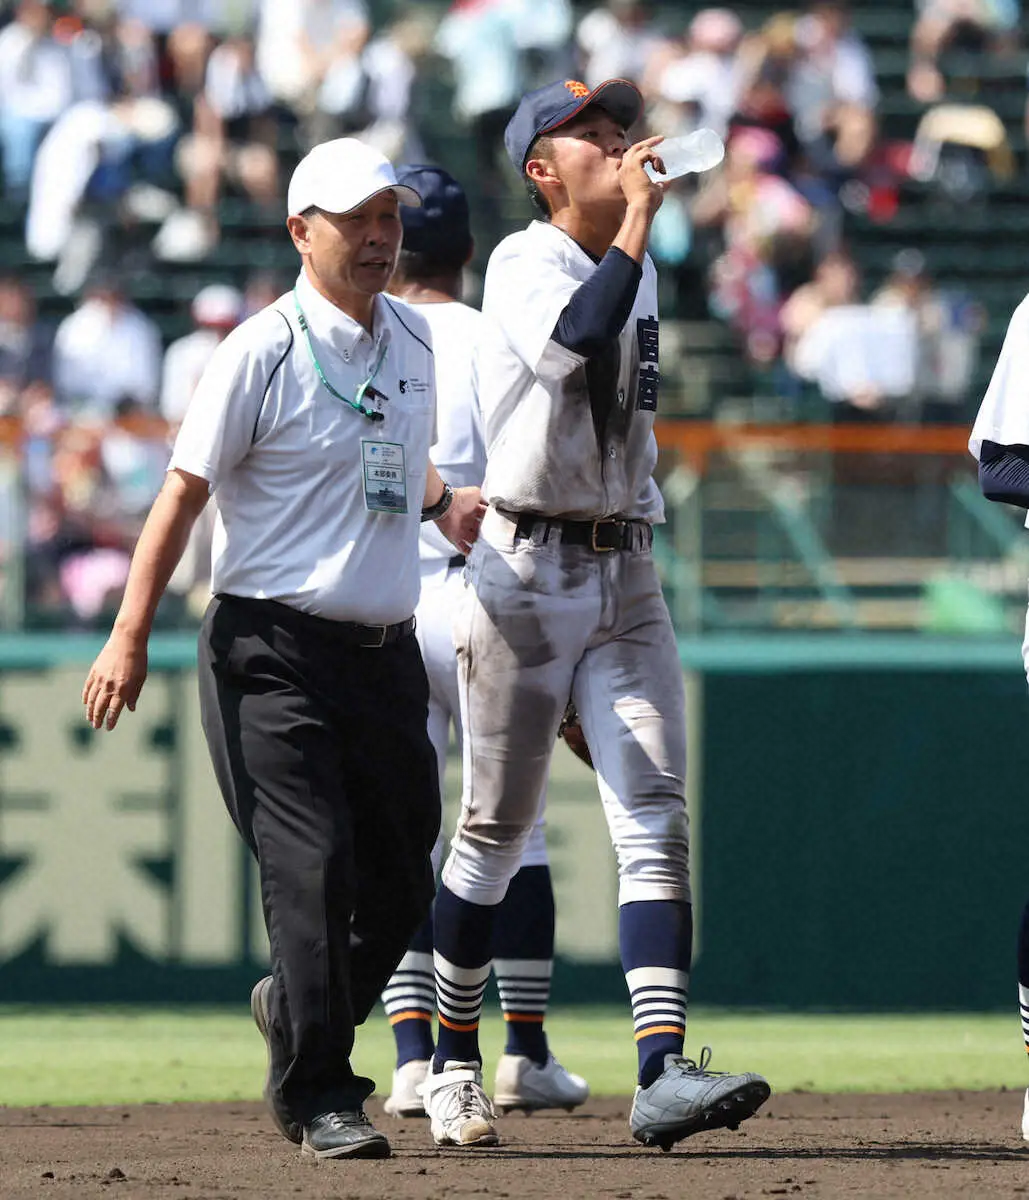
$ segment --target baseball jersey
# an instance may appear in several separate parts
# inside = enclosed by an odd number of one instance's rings
[[[431,329],[436,375],[437,413],[437,433],[431,457],[442,478],[455,487],[481,485],[485,472],[486,456],[473,369],[473,352],[481,327],[482,315],[475,309],[456,301],[451,303],[420,303],[415,308]],[[432,521],[422,524],[419,552],[424,564],[450,558],[458,553]]]
[[[565,232],[546,222],[538,221],[503,240],[490,257],[484,283],[483,328],[476,350],[475,365],[487,451],[484,498],[498,508],[579,520],[618,515],[659,523],[664,517],[663,503],[652,476],[658,454],[653,429],[658,400],[658,334],[656,272],[649,255],[645,258],[635,302],[621,334],[604,352],[589,359],[557,343],[552,337],[557,321],[577,288],[591,276],[597,262]]]
[[[1018,445],[1029,446],[1029,300],[1028,295],[1018,306],[1012,315],[1000,354],[971,432],[968,447],[975,458],[979,460],[983,440],[1007,446]],[[1029,513],[1024,524],[1029,528]]]
[[[403,621],[412,615],[419,595],[418,540],[435,412],[434,367],[429,328],[413,309],[391,298],[375,296],[373,336],[318,293],[301,272],[296,291],[322,371],[337,391],[352,399],[362,381],[375,377],[365,402],[386,414],[381,422],[373,422],[330,393],[318,376],[290,293],[245,321],[218,346],[194,393],[176,441],[170,465],[207,480],[218,499],[212,551],[212,592],[277,601],[324,618],[377,624]],[[383,462],[392,482],[384,493]]]

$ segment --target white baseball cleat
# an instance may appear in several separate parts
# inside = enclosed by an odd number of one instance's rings
[[[519,1110],[527,1113],[547,1109],[563,1109],[570,1111],[585,1102],[589,1095],[589,1087],[584,1078],[568,1071],[550,1054],[542,1067],[526,1056],[505,1054],[499,1058],[495,1077],[493,1106],[499,1114]]]
[[[1029,1088],[1027,1088],[1024,1099],[1023,1112],[1021,1124],[1021,1132],[1024,1141],[1029,1142]]]
[[[425,1110],[431,1121],[431,1134],[436,1146],[472,1148],[498,1145],[499,1139],[493,1125],[494,1112],[490,1100],[483,1089],[481,1067],[478,1062],[459,1062],[447,1060],[442,1072],[428,1074],[422,1089]]]
[[[430,1062],[426,1060],[410,1060],[394,1070],[391,1094],[384,1102],[384,1111],[389,1116],[399,1118],[424,1117],[426,1112],[421,1090],[430,1069]]]

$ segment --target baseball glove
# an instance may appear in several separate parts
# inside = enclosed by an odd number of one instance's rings
[[[574,754],[590,768],[594,768],[591,754],[582,729],[576,709],[572,701],[569,701],[559,727],[559,735]]]

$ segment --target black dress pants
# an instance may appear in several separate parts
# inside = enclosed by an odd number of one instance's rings
[[[373,1088],[350,1069],[355,1026],[364,1022],[431,905],[435,885],[429,856],[441,822],[436,758],[427,734],[428,683],[414,634],[377,649],[353,646],[338,623],[306,615],[278,603],[222,595],[211,601],[199,638],[199,680],[202,720],[219,785],[231,817],[258,860],[274,982],[270,1000],[273,1103],[302,1125],[324,1112],[357,1108]]]

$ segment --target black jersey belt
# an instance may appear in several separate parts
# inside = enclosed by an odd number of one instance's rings
[[[521,538],[546,542],[552,532],[559,532],[561,544],[584,546],[598,553],[625,550],[650,549],[653,541],[653,528],[648,522],[621,518],[606,518],[588,521],[554,518],[529,512],[510,513],[516,521],[515,539]]]

